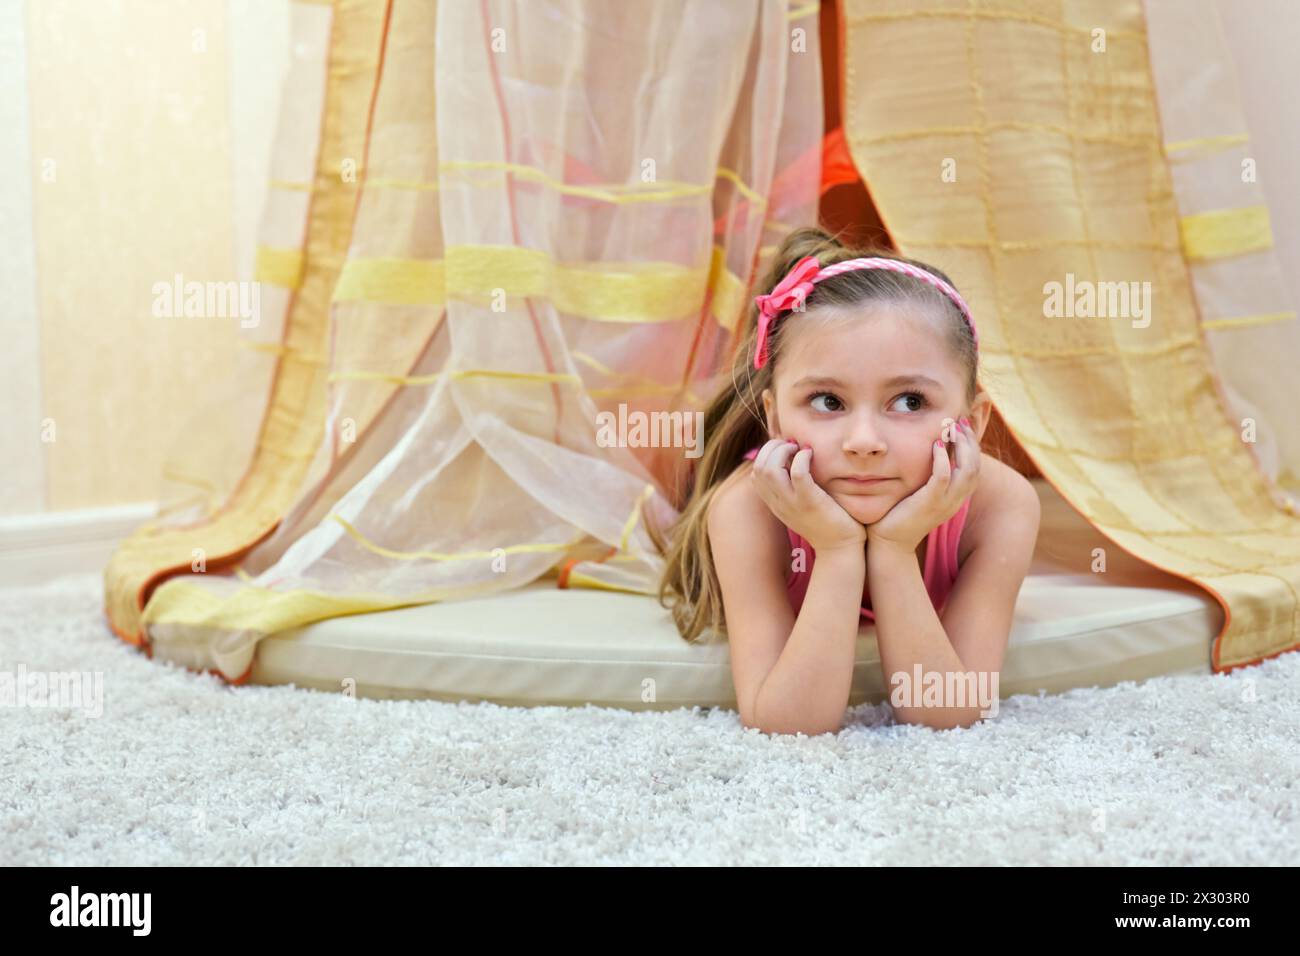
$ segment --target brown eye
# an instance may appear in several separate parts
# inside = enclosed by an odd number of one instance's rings
[[[895,401],[909,399],[914,399],[918,404],[914,407],[907,410],[914,412],[919,411],[929,405],[929,402],[923,394],[915,392],[901,394]]]
[[[838,399],[831,393],[823,392],[819,392],[810,397],[810,402],[814,402],[820,398],[827,398],[838,406],[840,403]],[[833,411],[838,410],[838,408],[824,408],[818,410],[827,411]]]

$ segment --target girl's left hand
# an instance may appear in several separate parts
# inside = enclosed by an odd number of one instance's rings
[[[982,458],[978,442],[966,417],[951,426],[956,463],[950,464],[947,448],[941,438],[932,445],[933,468],[931,476],[925,485],[897,503],[877,522],[867,525],[868,553],[871,545],[877,543],[913,554],[930,531],[954,515],[976,487]]]

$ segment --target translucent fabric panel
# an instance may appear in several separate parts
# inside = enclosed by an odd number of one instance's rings
[[[295,435],[317,428],[310,469],[291,463],[302,446],[264,434],[263,457],[286,451],[285,463],[265,471],[296,487],[271,528],[204,574],[170,574],[142,598],[141,632],[181,637],[195,649],[189,664],[212,668],[233,682],[246,676],[261,636],[324,617],[495,592],[552,574],[558,585],[655,593],[661,564],[643,524],[650,510],[666,525],[673,516],[674,489],[693,454],[691,430],[731,353],[756,260],[790,228],[815,221],[823,118],[816,6],[672,0],[646,5],[565,0],[541,3],[338,4],[334,10],[322,149],[311,184],[311,201],[329,213],[331,230],[318,230],[309,214],[301,272],[330,284],[318,379],[300,373],[267,418]],[[368,102],[335,94],[338,58],[369,50],[371,21],[380,25]],[[285,355],[308,365],[312,325],[299,304],[289,312]],[[666,425],[648,444],[620,426],[611,442],[602,413],[621,423]],[[365,131],[350,153],[329,146],[333,128]],[[235,504],[244,513],[268,512],[266,497]],[[343,229],[347,255],[328,261]]]
[[[936,263],[952,276],[973,307],[981,338],[981,379],[1009,428],[1053,487],[1117,546],[1212,593],[1225,610],[1225,624],[1209,651],[1213,669],[1223,672],[1300,646],[1300,520],[1279,505],[1215,387],[1213,359],[1197,315],[1152,80],[1146,25],[1140,0],[932,0],[923,10],[906,0],[845,0],[845,125],[850,148],[891,235],[905,253]],[[1047,302],[1048,284],[1093,291],[1093,306],[1056,315]],[[1119,308],[1097,306],[1101,283],[1120,283],[1143,297]],[[1086,550],[1072,557],[1081,573],[1096,573],[1096,555]]]
[[[300,0],[292,5],[291,31],[294,59],[286,80],[255,274],[262,292],[263,320],[251,329],[239,329],[248,356],[242,373],[212,385],[217,399],[229,393],[252,405],[244,426],[251,430],[251,460],[229,444],[220,467],[209,474],[216,510],[203,501],[196,517],[178,509],[126,539],[105,568],[105,611],[111,627],[122,639],[149,649],[140,614],[158,584],[175,574],[189,572],[216,577],[228,571],[258,542],[271,533],[318,468],[329,331],[328,303],[348,244],[357,184],[341,175],[348,158],[358,156],[364,147],[368,104],[379,59],[385,4],[370,2],[323,3]],[[232,467],[240,474],[229,494],[220,494]],[[285,200],[282,192],[308,197]]]
[[[1300,406],[1300,385],[1293,371],[1300,352],[1300,319],[1274,248],[1270,206],[1260,180],[1271,172],[1260,165],[1242,109],[1235,64],[1224,38],[1218,4],[1212,0],[1144,0],[1149,27],[1152,68],[1169,165],[1180,217],[1182,240],[1202,325],[1230,416],[1240,425],[1280,507],[1300,516],[1300,429],[1295,426],[1296,409]],[[1292,60],[1290,89],[1300,83],[1300,65]],[[1287,122],[1285,113],[1273,113],[1272,122]],[[1286,98],[1278,90],[1277,105],[1283,111]]]

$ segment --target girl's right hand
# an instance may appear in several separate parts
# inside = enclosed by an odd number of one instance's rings
[[[763,446],[755,457],[750,477],[757,492],[775,516],[807,541],[817,553],[844,548],[863,551],[867,538],[867,527],[858,521],[841,506],[812,478],[810,470],[811,448],[800,450],[795,442],[772,438]]]

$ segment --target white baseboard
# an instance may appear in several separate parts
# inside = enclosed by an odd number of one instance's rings
[[[117,546],[137,528],[157,516],[157,502],[29,515],[0,517],[0,586],[18,586],[38,584],[63,575],[88,573],[103,570]]]

